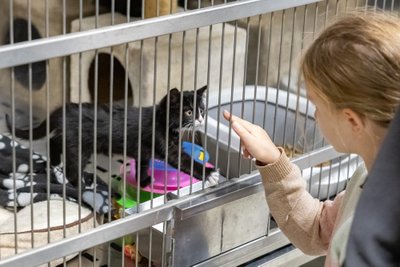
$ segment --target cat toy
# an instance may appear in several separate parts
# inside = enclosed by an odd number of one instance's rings
[[[178,170],[168,164],[164,161],[155,158],[154,161],[149,163],[149,167],[147,171],[148,175],[154,177],[153,184],[140,189],[140,203],[147,201],[154,197],[160,196],[167,193],[190,185],[192,178],[192,184],[199,182],[199,180],[182,171],[178,172]],[[123,177],[125,170],[127,184],[131,186],[126,186],[126,191],[125,198],[121,197],[120,199],[116,200],[116,204],[121,207],[130,208],[137,205],[137,192],[136,167],[136,163],[135,159],[129,159],[129,164],[121,165],[120,170],[120,176]],[[185,141],[181,143],[183,152],[191,156],[193,160],[201,164],[205,164],[206,167],[213,167],[213,165],[208,162],[209,158],[208,152],[204,150],[204,148],[199,145]],[[121,183],[119,180],[119,189],[121,189]]]
[[[165,162],[159,159],[155,159],[149,163],[149,167],[147,172],[149,176],[153,175],[154,179],[153,186],[149,185],[141,189],[144,191],[160,194],[164,194],[190,185],[191,181],[191,176],[185,172],[179,171]],[[202,164],[205,164],[206,167],[213,167],[213,165],[208,162],[209,158],[209,154],[199,145],[184,141],[182,145],[183,152],[191,156],[193,160]],[[126,182],[137,188],[136,173],[136,161],[130,158],[129,171],[126,176]],[[192,179],[192,183],[200,182],[199,180],[193,177]],[[123,166],[121,166],[121,174],[123,174]]]

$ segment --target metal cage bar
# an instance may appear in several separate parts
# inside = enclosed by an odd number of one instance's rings
[[[78,211],[79,234],[71,237],[67,236],[66,221],[66,181],[62,183],[63,207],[63,231],[64,239],[50,243],[50,217],[47,218],[47,237],[49,244],[42,247],[34,247],[34,236],[31,230],[31,250],[21,253],[16,246],[16,256],[0,260],[0,266],[25,266],[46,263],[63,257],[64,265],[69,254],[78,253],[78,264],[82,266],[82,255],[85,250],[92,249],[94,257],[99,254],[98,245],[106,245],[107,264],[111,265],[112,244],[115,239],[121,240],[123,248],[128,236],[135,240],[135,245],[147,247],[149,263],[157,257],[157,248],[154,244],[157,237],[157,231],[161,231],[161,266],[170,266],[182,263],[175,253],[180,245],[177,229],[198,216],[204,215],[204,220],[214,210],[225,219],[224,205],[263,194],[263,187],[258,174],[254,170],[252,162],[235,159],[235,153],[240,156],[241,150],[240,142],[237,149],[229,123],[225,126],[219,115],[224,105],[233,113],[235,103],[239,103],[238,113],[243,118],[248,110],[253,122],[262,117],[261,125],[266,129],[268,116],[272,116],[272,138],[277,140],[283,136],[282,146],[294,145],[302,140],[303,153],[291,160],[303,170],[311,168],[309,180],[320,179],[316,195],[322,199],[331,198],[331,192],[340,190],[339,181],[333,181],[333,159],[348,156],[340,154],[319,138],[314,117],[310,115],[312,108],[301,93],[301,84],[296,93],[291,86],[296,77],[293,67],[295,54],[300,53],[306,45],[305,31],[312,32],[312,36],[328,23],[328,16],[363,5],[358,0],[353,8],[348,1],[332,0],[323,1],[311,0],[252,0],[231,2],[226,0],[219,6],[212,0],[210,8],[207,1],[198,1],[196,9],[188,10],[188,1],[184,0],[184,12],[150,18],[145,18],[145,0],[142,0],[142,16],[140,21],[132,21],[128,11],[119,25],[115,11],[115,1],[111,1],[111,24],[102,28],[99,0],[95,0],[94,29],[83,30],[83,0],[79,2],[79,28],[77,32],[67,33],[67,0],[62,1],[62,34],[50,37],[49,1],[45,2],[45,37],[34,41],[30,29],[28,41],[15,44],[11,33],[10,44],[0,46],[0,70],[10,68],[12,125],[15,125],[16,109],[15,99],[16,81],[14,68],[22,64],[29,64],[29,154],[33,152],[33,130],[32,65],[38,61],[46,61],[46,117],[49,122],[50,104],[50,85],[53,78],[49,76],[51,59],[61,59],[61,104],[63,108],[63,152],[69,146],[65,137],[67,114],[66,110],[68,85],[68,56],[78,55],[79,95],[79,158],[84,148],[83,137],[82,109],[84,81],[83,74],[83,61],[86,53],[94,52],[94,93],[93,160],[94,186],[98,185],[97,174],[101,159],[97,157],[97,119],[100,85],[101,51],[109,51],[109,81],[107,85],[110,116],[109,120],[108,169],[112,170],[112,131],[115,84],[122,76],[124,114],[122,166],[121,177],[122,204],[121,219],[114,220],[110,210],[105,214],[106,224],[97,225],[95,209],[91,212],[93,216],[92,230],[82,230],[82,213]],[[206,93],[206,110],[211,109],[210,102],[217,103],[216,145],[206,137],[212,132],[211,116],[205,116],[204,145],[205,150],[214,148],[215,166],[219,169],[226,169],[226,181],[215,188],[205,188],[205,166],[201,183],[193,183],[194,159],[190,161],[190,187],[181,189],[178,178],[178,190],[158,197],[151,191],[149,202],[140,199],[140,187],[136,187],[136,206],[128,209],[127,196],[127,160],[128,124],[127,111],[130,104],[130,85],[134,82],[138,84],[136,99],[139,110],[138,163],[141,159],[143,100],[151,93],[152,116],[151,159],[155,159],[156,106],[160,91],[156,91],[158,82],[166,79],[167,115],[166,124],[170,122],[170,87],[173,82],[173,47],[176,43],[179,47],[181,100],[180,105],[180,116],[181,122],[186,73],[194,68],[192,85],[197,91],[201,69],[206,71],[207,85],[211,83],[213,71],[218,72],[218,91]],[[289,244],[268,215],[263,235],[236,247],[223,247],[221,243],[219,252],[189,264],[197,266],[240,264]],[[158,75],[160,67],[159,58],[163,51],[160,45],[167,36],[167,76]],[[125,72],[120,78],[113,75],[120,46],[124,49],[122,62]],[[291,132],[290,112],[295,112],[294,128],[301,127],[304,133]],[[192,46],[187,43],[194,31],[194,51],[192,61],[186,56]],[[338,171],[347,170],[349,175],[350,165],[349,161],[338,161]],[[113,178],[110,172],[107,177],[109,203],[111,203],[112,183]],[[47,121],[46,132],[47,157],[50,149],[50,125]],[[151,90],[143,91],[147,83],[145,72],[151,70]],[[396,7],[393,0],[390,4],[384,0],[383,7],[393,13]],[[10,32],[13,32],[13,1],[10,0]],[[329,169],[325,175],[323,166],[316,165],[329,160]],[[321,186],[323,177],[329,180],[326,193]],[[150,45],[153,57],[147,58],[145,54],[151,41],[154,48]],[[311,144],[307,144],[306,133],[310,128],[312,133]],[[263,101],[263,114],[257,113],[256,105]],[[141,239],[140,234],[143,230],[148,235],[148,244]],[[255,77],[248,77],[247,69],[254,66]],[[47,194],[50,199],[50,176],[47,172]],[[14,229],[17,229],[17,208],[14,207]],[[16,153],[13,149],[13,170],[16,174]],[[156,0],[156,14],[161,15],[160,1]],[[83,179],[81,172],[86,168],[79,162],[79,180]],[[238,84],[234,78],[238,75],[243,75],[243,83]],[[250,37],[254,42],[254,32],[256,50],[250,50]],[[222,81],[225,75],[231,75],[227,87]],[[28,22],[31,15],[31,0],[27,0],[28,6]],[[134,45],[138,61],[129,54]],[[244,107],[244,102],[250,100],[253,105],[251,109]],[[201,48],[208,53],[199,56],[200,47],[205,43],[209,44]],[[196,143],[194,129],[191,133],[191,144]],[[130,76],[131,71],[138,72],[137,81]],[[205,28],[207,41],[202,43],[202,32]],[[196,101],[193,101],[193,119],[197,110]],[[139,163],[137,174],[138,181],[142,178]],[[83,206],[83,199],[79,194],[77,204]],[[168,147],[163,161],[167,163],[169,154]],[[221,39],[214,39],[217,29],[221,35]],[[290,46],[283,46],[288,34]],[[31,208],[31,229],[35,211]],[[232,63],[224,65],[226,58],[232,58]],[[122,252],[119,260],[125,265],[125,259]],[[295,31],[299,20],[301,34]],[[277,131],[283,121],[283,134]],[[139,68],[132,70],[133,63],[139,63]],[[278,55],[277,63],[272,62],[274,54]],[[212,60],[215,56],[219,62],[213,66]],[[279,83],[287,78],[287,87]],[[294,98],[296,103],[294,108],[289,105]],[[280,109],[284,110],[284,117],[279,117]],[[93,194],[92,201],[96,207],[97,200]],[[137,249],[135,266],[139,266]],[[204,57],[207,67],[200,66]],[[78,191],[85,190],[78,182]],[[166,138],[168,144],[170,136],[167,129]],[[221,159],[227,154],[226,165]],[[213,50],[213,45],[219,45],[220,49]],[[179,132],[179,141],[185,139]],[[314,175],[313,170],[319,171],[319,176]],[[31,185],[31,203],[34,192]],[[337,183],[335,188],[331,187],[331,182]],[[240,254],[244,251],[250,252],[245,256]],[[181,34],[177,43],[176,33]],[[47,209],[49,215],[50,205],[48,200]],[[377,0],[372,8],[377,9]],[[224,50],[231,47],[232,53]],[[250,54],[255,55],[255,59],[249,58]],[[68,161],[63,153],[63,162]],[[34,165],[30,156],[29,165]],[[223,135],[226,128],[229,135]],[[126,8],[130,10],[130,0]],[[168,177],[165,170],[164,181]],[[47,169],[51,168],[47,161]],[[151,176],[155,176],[153,168]],[[194,67],[189,62],[194,62]]]
[[[256,0],[249,0],[230,3],[225,5],[211,7],[155,18],[148,19],[131,23],[116,25],[93,30],[76,33],[72,33],[46,39],[32,41],[32,42],[16,44],[11,46],[4,46],[0,47],[0,56],[3,60],[0,63],[0,68],[9,67],[38,61],[55,57],[65,56],[76,53],[125,43],[149,38],[171,33],[184,31],[189,29],[196,28],[256,15],[286,8],[303,5],[315,2],[317,0],[283,0],[278,2],[274,1]]]

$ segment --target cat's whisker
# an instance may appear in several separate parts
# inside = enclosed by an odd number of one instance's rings
[[[191,123],[186,123],[186,124],[182,126],[182,131],[186,131],[190,130],[191,125],[189,124]]]
[[[190,137],[193,133],[193,131],[195,128],[191,123],[187,123],[183,128],[182,126],[182,130],[181,128],[184,138],[188,137],[187,138],[188,141]]]
[[[184,135],[187,140],[190,136],[190,126],[185,126],[185,128],[183,128]]]
[[[194,137],[194,138],[196,142],[196,143],[200,143],[201,141],[200,136],[195,134]]]
[[[185,132],[184,128],[182,128],[181,131],[182,139],[184,139],[185,135],[186,130]]]

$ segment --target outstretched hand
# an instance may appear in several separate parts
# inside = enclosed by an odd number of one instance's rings
[[[243,156],[249,158],[255,158],[258,162],[258,164],[266,165],[274,162],[278,160],[281,154],[279,150],[275,145],[265,130],[259,126],[251,123],[238,117],[231,114],[227,111],[224,111],[223,114],[225,119],[231,122],[232,129],[237,133],[240,138],[242,145],[243,152]]]

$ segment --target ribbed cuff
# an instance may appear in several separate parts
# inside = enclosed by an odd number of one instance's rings
[[[256,165],[264,181],[269,182],[278,182],[280,181],[289,175],[292,171],[293,166],[289,159],[286,155],[283,148],[279,147],[277,148],[281,151],[281,155],[277,161],[273,163],[267,165],[261,166],[256,163]]]

